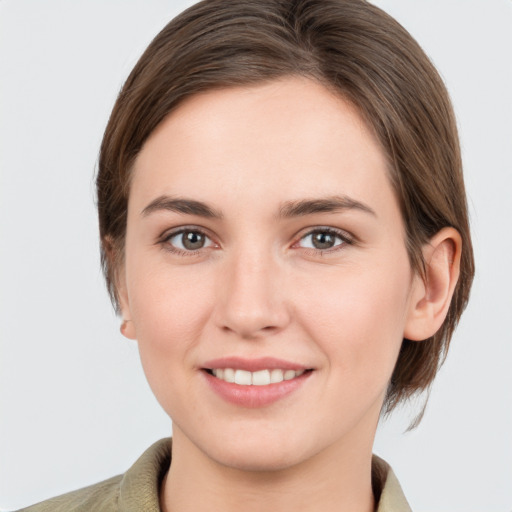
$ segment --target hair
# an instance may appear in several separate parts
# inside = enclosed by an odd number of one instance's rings
[[[474,264],[456,122],[448,93],[438,73],[419,45],[400,24],[380,9],[363,0],[204,0],[187,9],[167,24],[146,49],[122,87],[108,122],[100,150],[97,189],[102,264],[110,296],[117,311],[119,306],[116,288],[117,272],[123,262],[131,168],[145,142],[159,124],[186,98],[213,89],[254,85],[286,77],[305,77],[318,82],[355,106],[377,138],[389,161],[389,177],[399,203],[405,227],[407,249],[412,269],[425,278],[425,263],[422,257],[422,248],[436,232],[447,226],[455,228],[462,238],[461,272],[446,319],[437,333],[423,343],[404,339],[388,389],[383,411],[388,414],[399,403],[429,388],[445,357],[454,330],[467,303],[474,272]]]

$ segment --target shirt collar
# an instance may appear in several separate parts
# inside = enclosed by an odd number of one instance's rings
[[[399,483],[392,469],[384,460],[375,455],[372,457],[372,481],[374,492],[378,500],[376,512],[412,512]]]
[[[143,510],[147,512],[160,512],[159,499],[159,493],[162,482],[171,462],[171,438],[166,438],[155,443],[146,451],[124,475],[120,484],[118,503],[118,511],[123,512],[139,512]],[[372,461],[372,481],[374,493],[378,501],[376,512],[412,512],[398,481],[391,468],[384,460],[374,455]]]

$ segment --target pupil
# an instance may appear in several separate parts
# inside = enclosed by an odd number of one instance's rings
[[[314,234],[313,239],[313,245],[318,249],[327,249],[333,247],[334,243],[334,236],[328,233],[319,232]]]
[[[187,249],[194,250],[202,248],[204,244],[204,237],[201,233],[195,232],[187,232],[183,234],[182,239],[183,246]]]

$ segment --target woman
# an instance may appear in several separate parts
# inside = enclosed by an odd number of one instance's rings
[[[127,80],[114,107],[101,147],[97,187],[102,255],[109,292],[122,318],[122,334],[137,340],[145,372],[153,392],[173,421],[173,442],[165,440],[150,448],[125,475],[38,505],[28,510],[230,510],[241,506],[249,510],[408,510],[407,502],[389,465],[371,455],[379,415],[429,387],[447,350],[453,330],[467,302],[474,269],[456,127],[448,96],[439,76],[417,44],[400,25],[372,5],[357,1],[261,1],[231,2],[216,0],[198,3],[173,20],[152,42]]]

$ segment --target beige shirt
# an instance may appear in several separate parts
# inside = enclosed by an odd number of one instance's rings
[[[159,492],[161,484],[171,462],[171,443],[169,438],[159,441],[150,447],[134,464],[124,475],[119,475],[94,485],[42,502],[19,511],[38,512],[160,512],[159,501]],[[376,496],[380,495],[376,512],[411,512],[397,479],[388,464],[378,457],[374,456],[372,463],[373,483]]]

